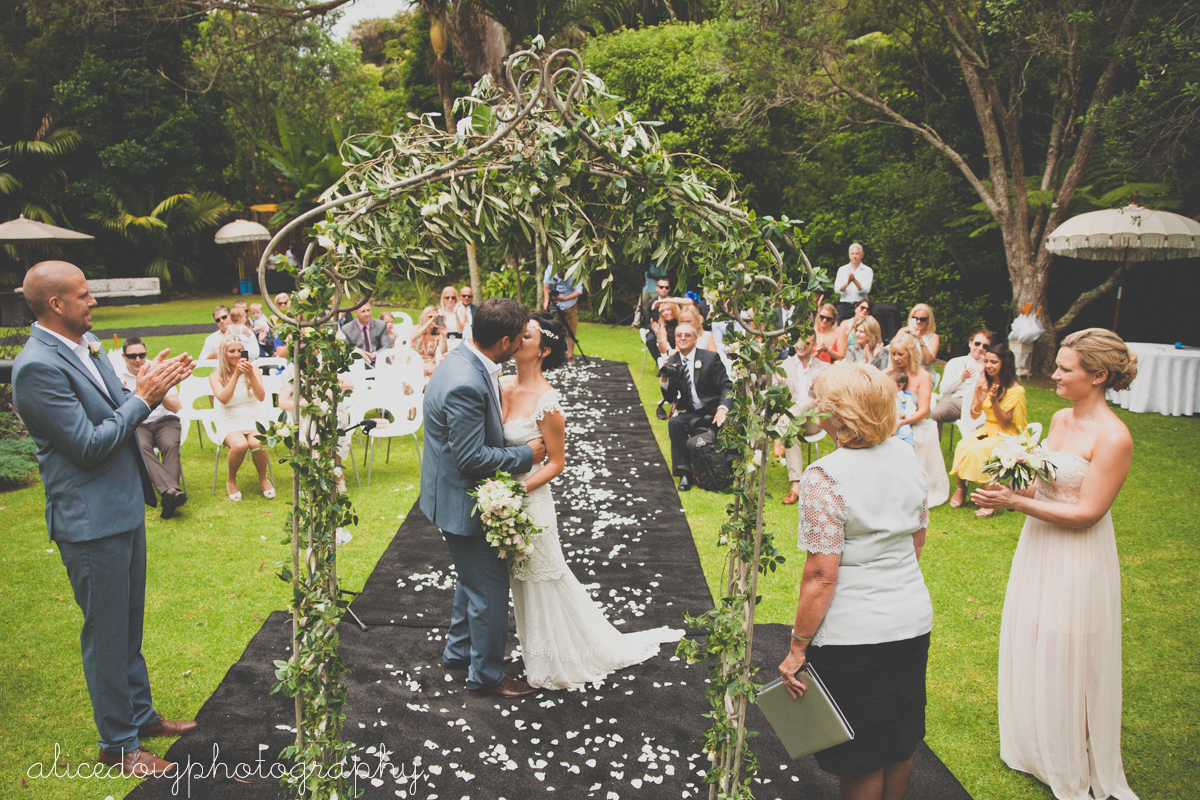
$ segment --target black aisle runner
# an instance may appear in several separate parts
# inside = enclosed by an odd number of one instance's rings
[[[706,721],[705,664],[687,665],[666,644],[660,657],[614,674],[606,682],[582,692],[543,692],[515,703],[469,697],[464,688],[465,673],[445,671],[439,661],[452,598],[453,573],[441,535],[414,506],[352,607],[371,628],[366,634],[348,622],[340,628],[342,655],[351,666],[345,738],[358,743],[365,776],[357,780],[367,798],[520,799],[552,791],[557,798],[707,798],[701,744]],[[701,612],[712,604],[686,518],[626,364],[593,360],[592,366],[559,371],[551,377],[562,395],[567,418],[568,468],[554,484],[563,545],[569,562],[618,628],[630,631],[660,626],[682,627],[683,611]],[[271,616],[197,716],[200,729],[176,742],[166,755],[184,768],[179,781],[147,780],[128,796],[137,799],[180,797],[263,800],[288,796],[278,785],[276,754],[293,739],[294,710],[289,698],[270,694],[275,660],[287,657],[291,620],[281,611]],[[761,768],[754,790],[757,798],[836,799],[836,780],[819,771],[811,757],[792,763],[756,708],[749,719]],[[933,753],[923,746],[917,753],[910,799],[969,800],[969,795]],[[789,647],[786,626],[762,625],[755,634],[755,659],[768,677]],[[519,658],[507,672],[521,675]]]

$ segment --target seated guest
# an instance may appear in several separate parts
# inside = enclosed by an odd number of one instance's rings
[[[927,476],[928,482],[928,507],[935,507],[947,501],[950,493],[949,480],[947,475],[935,425],[928,417],[931,402],[932,382],[928,373],[921,368],[916,340],[908,334],[898,334],[889,345],[891,367],[907,372],[908,378],[908,390],[917,397],[917,410],[911,415],[900,419],[896,427],[907,424],[912,426],[915,452]]]
[[[962,418],[963,404],[972,392],[982,370],[984,352],[994,339],[994,335],[990,330],[982,329],[973,333],[969,339],[969,351],[967,355],[950,359],[945,365],[941,384],[941,399],[931,412],[931,418],[937,423],[940,437],[943,423],[956,423]]]
[[[231,501],[240,502],[243,497],[237,486],[236,476],[248,450],[252,452],[252,458],[257,471],[263,496],[270,499],[276,495],[267,473],[269,454],[258,437],[256,423],[265,419],[267,411],[263,403],[266,395],[260,371],[252,366],[243,342],[237,336],[229,336],[222,341],[217,369],[208,379],[213,393],[217,440],[229,449],[228,458],[227,492]]]
[[[350,342],[354,345],[357,352],[362,355],[368,366],[373,366],[377,352],[390,346],[387,336],[387,327],[383,320],[372,319],[372,308],[369,301],[354,311],[353,321],[346,324],[341,327],[342,332]]]
[[[441,303],[438,307],[438,312],[443,318],[439,325],[444,328],[448,338],[461,338],[469,321],[467,313],[459,303],[458,292],[453,286],[448,286],[443,289],[441,297]]]
[[[781,363],[786,375],[775,379],[787,387],[792,400],[791,411],[794,416],[799,416],[802,412],[811,408],[810,393],[812,381],[829,365],[813,357],[813,342],[811,338],[799,341],[794,352]],[[785,449],[783,442],[776,440],[774,447],[775,457],[785,459],[791,490],[782,500],[783,504],[795,504],[799,497],[800,482],[804,467],[802,446],[800,441]],[[786,417],[777,423],[777,428],[782,433],[791,423]]]
[[[207,336],[200,350],[200,359],[208,360],[217,358],[217,352],[229,326],[229,308],[224,305],[217,305],[212,312],[213,319],[218,329]]]
[[[1025,388],[1017,382],[1014,356],[1003,341],[987,347],[983,359],[983,373],[975,382],[970,409],[971,417],[986,416],[982,427],[960,441],[955,450],[954,462],[951,472],[957,479],[957,488],[950,502],[951,507],[959,507],[963,503],[967,481],[989,485],[992,479],[981,469],[998,443],[1008,436],[1018,435],[1025,428],[1027,416]],[[976,516],[987,517],[995,513],[993,508],[981,508],[976,511]]]
[[[847,343],[849,348],[854,348],[856,344],[856,329],[860,322],[871,315],[872,304],[869,300],[864,298],[855,303],[853,309],[853,316],[847,318],[838,323],[838,327],[847,336]]]
[[[882,370],[888,368],[888,352],[881,339],[881,331],[877,320],[873,317],[868,316],[858,320],[854,325],[855,339],[852,345],[848,347],[845,361],[849,363],[865,363]]]
[[[257,302],[249,305],[250,315],[250,327],[258,340],[261,356],[273,356],[273,344],[274,338],[271,332],[271,326],[264,312],[262,304]]]
[[[168,519],[187,501],[187,495],[181,490],[182,476],[180,456],[181,424],[177,414],[182,404],[176,389],[168,392],[161,402],[136,429],[139,445],[152,483],[161,496],[161,519]],[[147,347],[140,337],[132,336],[125,341],[122,347],[123,363],[117,374],[126,388],[136,394],[138,374],[147,362]],[[161,462],[154,452],[156,447],[161,455]]]
[[[235,305],[229,312],[229,326],[226,330],[226,335],[236,335],[248,344],[257,345],[257,337],[249,325],[247,309]],[[254,353],[254,348],[250,347],[251,352]]]
[[[913,395],[907,390],[908,382],[908,374],[896,368],[887,372],[888,377],[895,383],[897,390],[896,402],[898,419],[902,420],[910,417],[916,413],[916,401]],[[899,424],[895,435],[910,446],[915,446],[911,424]]]
[[[934,314],[930,306],[922,303],[917,303],[910,312],[908,322],[898,333],[907,333],[917,340],[919,354],[921,358],[921,365],[932,377],[934,389],[939,385],[940,377],[934,369],[933,363],[936,359],[941,337],[936,332],[936,322]]]
[[[475,313],[477,308],[473,303],[473,289],[469,286],[463,286],[459,291],[460,308],[466,313],[468,326],[473,322]]]
[[[705,350],[716,351],[716,345],[713,334],[709,331],[704,330],[704,318],[695,304],[684,306],[680,309],[680,323],[686,323],[692,325],[699,334],[698,347]]]
[[[817,358],[827,363],[839,361],[845,357],[847,349],[847,339],[845,333],[837,327],[837,308],[831,304],[824,304],[818,309],[816,321],[814,327],[814,352]]]
[[[787,658],[779,665],[779,674],[794,698],[808,689],[811,678],[799,671],[810,663],[839,706],[856,737],[814,755],[819,768],[839,777],[841,799],[905,797],[915,752],[925,736],[926,678],[933,609],[919,564],[928,524],[925,481],[913,449],[891,436],[895,429],[894,386],[882,372],[852,363],[824,371],[814,382],[822,428],[841,446],[809,467],[802,480],[799,545],[807,551]]]
[[[676,403],[678,411],[668,422],[673,474],[679,478],[679,491],[689,491],[695,481],[686,445],[688,439],[703,429],[722,426],[732,402],[732,384],[719,357],[715,352],[698,349],[696,329],[692,325],[680,322],[675,329],[675,338],[679,349],[666,360],[663,369],[682,366],[682,376],[667,378],[660,369],[660,387],[664,400],[669,403]]]
[[[395,329],[395,320],[393,315],[389,312],[382,312],[379,319],[385,324],[386,330],[384,339],[386,347],[393,348],[399,339],[399,334]]]
[[[676,348],[675,333],[680,317],[680,308],[676,303],[669,301],[655,301],[653,307],[658,313],[658,319],[651,322],[651,330],[653,334],[653,344],[648,339],[647,344],[651,356],[658,362],[664,357],[674,352]]]
[[[280,292],[274,296],[273,300],[276,307],[283,314],[289,314],[290,310],[290,295],[284,292]],[[279,317],[271,316],[268,321],[273,329],[279,326]]]
[[[410,347],[423,358],[425,378],[431,376],[435,368],[448,351],[447,338],[444,326],[438,324],[438,309],[434,306],[427,306],[422,312],[418,323],[414,328],[410,336]]]

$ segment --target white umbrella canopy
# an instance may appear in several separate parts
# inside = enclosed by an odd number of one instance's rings
[[[93,240],[93,236],[22,217],[0,224],[0,242],[17,244],[34,243],[50,244],[55,243],[66,243],[85,240]]]
[[[214,241],[219,244],[224,244],[255,241],[265,241],[271,239],[271,234],[269,230],[259,223],[248,220],[237,220],[221,227],[214,236]]]
[[[1065,221],[1047,236],[1046,249],[1056,255],[1092,260],[1133,261],[1165,260],[1200,257],[1200,222],[1172,212],[1148,209],[1134,203],[1119,209],[1107,209],[1081,214]]]

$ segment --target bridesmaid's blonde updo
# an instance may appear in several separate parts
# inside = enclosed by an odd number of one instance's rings
[[[1137,355],[1130,350],[1122,338],[1112,331],[1101,328],[1089,328],[1070,334],[1061,342],[1061,346],[1069,348],[1078,353],[1082,368],[1090,373],[1107,371],[1108,375],[1104,385],[1104,389],[1121,390],[1128,388],[1137,375]]]

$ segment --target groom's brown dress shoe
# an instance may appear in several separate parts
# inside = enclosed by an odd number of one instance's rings
[[[159,714],[155,722],[139,730],[139,737],[144,738],[173,737],[185,734],[197,728],[197,723],[193,721],[175,721],[167,720]]]
[[[500,684],[496,686],[475,690],[467,689],[468,694],[477,697],[485,697],[494,696],[506,699],[516,699],[536,693],[536,689],[521,681],[505,676]]]
[[[177,769],[177,765],[173,762],[167,761],[139,746],[136,750],[125,753],[120,756],[110,755],[101,750],[98,759],[100,763],[112,766],[119,766],[122,774],[139,778],[156,777],[164,777],[173,775]]]

